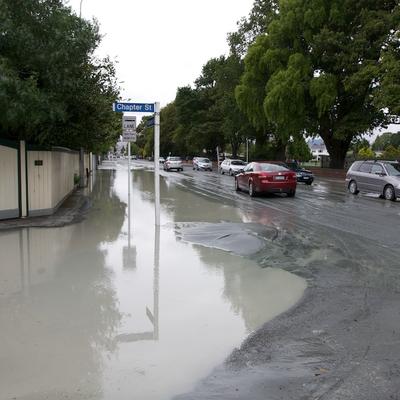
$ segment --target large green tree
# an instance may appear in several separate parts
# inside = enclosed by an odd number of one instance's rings
[[[228,41],[230,48],[231,55],[242,57],[246,54],[249,47],[255,40],[259,36],[265,33],[268,25],[278,13],[278,0],[255,0],[248,16],[240,19],[237,23],[237,30],[228,34]]]
[[[280,0],[278,13],[269,24],[265,35],[260,35],[249,49],[245,59],[245,71],[236,93],[238,103],[254,124],[261,126],[271,123],[275,126],[275,132],[285,140],[292,135],[322,136],[331,157],[331,168],[341,168],[352,139],[388,121],[387,117],[374,100],[374,94],[379,86],[378,80],[382,61],[382,52],[398,23],[398,1],[392,0]]]
[[[97,24],[79,18],[60,0],[0,0],[0,136],[16,140],[24,139],[30,142],[49,146],[53,145],[66,146],[74,148],[82,147],[94,151],[105,150],[116,141],[120,128],[120,119],[111,111],[111,103],[117,99],[119,91],[116,83],[113,63],[108,59],[95,59],[94,52],[101,40]]]

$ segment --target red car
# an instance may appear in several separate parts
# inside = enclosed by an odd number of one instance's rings
[[[242,173],[238,174],[235,178],[235,187],[236,191],[243,190],[248,191],[250,196],[253,197],[259,193],[286,193],[288,197],[294,197],[296,192],[297,180],[296,173],[278,164],[252,162],[247,165]]]

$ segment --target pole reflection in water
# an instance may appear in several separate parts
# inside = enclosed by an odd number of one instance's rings
[[[128,202],[127,200],[128,206],[128,246],[123,248],[123,266],[127,269],[131,269],[136,267],[136,259],[137,255],[136,250],[136,246],[131,244],[131,237],[132,225],[133,225],[132,221],[133,207],[132,202],[133,196],[131,196],[131,186],[132,184],[130,164],[128,162]]]
[[[116,337],[119,342],[132,342],[144,340],[153,340],[157,341],[159,338],[159,271],[160,249],[160,226],[155,224],[154,251],[154,257],[153,280],[153,312],[146,305],[146,314],[153,327],[153,331],[149,331],[134,333],[129,333],[121,334]]]

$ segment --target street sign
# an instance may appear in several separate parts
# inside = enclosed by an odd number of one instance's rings
[[[122,131],[123,141],[128,142],[132,142],[130,141],[136,142],[136,117],[134,116],[126,116],[124,115],[122,119]]]
[[[124,142],[136,142],[137,137],[136,132],[123,132],[123,133],[122,137]]]
[[[123,116],[122,122],[123,126],[122,127],[123,131],[136,131],[136,117],[134,116]]]
[[[154,103],[123,103],[115,102],[113,105],[113,111],[118,112],[136,112],[153,113],[154,111]]]
[[[151,118],[146,121],[146,126],[149,127],[153,127],[155,125],[155,121],[154,117]]]

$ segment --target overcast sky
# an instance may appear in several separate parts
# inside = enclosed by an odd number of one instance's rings
[[[113,60],[117,60],[117,74],[122,89],[121,94],[124,100],[135,102],[160,102],[162,107],[174,100],[177,88],[182,86],[189,85],[200,75],[202,66],[212,57],[217,57],[228,52],[227,33],[236,30],[236,23],[240,18],[248,15],[254,0],[154,0],[150,1],[124,0],[82,0],[82,17],[89,19],[96,18],[100,25],[100,32],[104,36],[101,46],[96,53],[100,56],[109,55]],[[79,16],[80,0],[65,1]],[[400,126],[392,126],[382,130],[398,131]],[[373,140],[379,131],[375,129],[375,134],[368,140]]]
[[[118,78],[121,82],[123,99],[129,99],[133,102],[151,102],[160,101],[162,107],[175,99],[176,89],[181,86],[190,85],[200,75],[202,66],[211,58],[227,53],[228,47],[226,39],[227,33],[236,30],[236,23],[240,18],[249,14],[254,0],[154,0],[150,1],[124,0],[82,0],[82,17],[89,19],[96,18],[100,25],[100,30],[104,37],[98,55],[109,55],[113,59],[118,60],[117,69]],[[66,2],[79,15],[80,0],[70,0]]]

